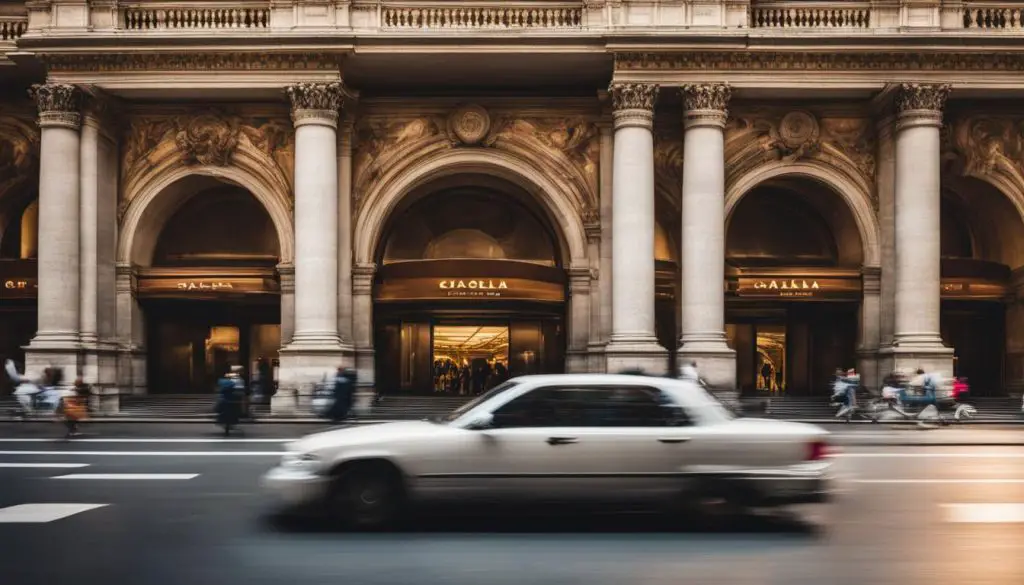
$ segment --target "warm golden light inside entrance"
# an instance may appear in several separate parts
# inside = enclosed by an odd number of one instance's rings
[[[434,388],[436,392],[448,392],[462,394],[476,394],[499,383],[508,377],[509,328],[505,326],[462,325],[458,326],[435,325],[432,331]]]
[[[785,388],[786,374],[786,327],[782,325],[758,325],[756,337],[758,360],[758,368],[757,389],[773,392],[782,392]]]

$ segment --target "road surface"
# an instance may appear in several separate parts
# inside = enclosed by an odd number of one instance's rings
[[[838,459],[843,491],[825,533],[792,518],[690,518],[683,527],[646,517],[532,519],[482,516],[477,509],[455,517],[426,517],[402,533],[361,534],[327,530],[317,524],[282,526],[268,520],[269,501],[258,492],[257,478],[277,460],[284,437],[255,436],[224,442],[198,426],[167,433],[155,426],[70,444],[23,431],[17,438],[0,428],[0,570],[4,584],[73,583],[84,585],[123,583],[209,585],[243,584],[474,585],[653,585],[686,583],[743,585],[982,584],[1016,585],[1024,583],[1024,446],[934,446],[846,447]]]

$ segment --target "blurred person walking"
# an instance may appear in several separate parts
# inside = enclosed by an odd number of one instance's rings
[[[238,425],[242,415],[244,392],[244,383],[241,379],[241,366],[232,366],[227,374],[218,381],[218,399],[216,407],[217,424],[223,428],[224,436],[229,436],[233,428]]]
[[[88,410],[88,402],[91,391],[91,387],[79,376],[75,381],[74,385],[71,391],[64,396],[61,401],[60,412],[67,430],[65,438],[69,439],[80,435],[79,428],[80,423],[87,418]]]
[[[334,400],[329,412],[329,417],[332,422],[337,424],[343,421],[348,417],[352,407],[357,381],[357,374],[355,370],[351,368],[345,368],[339,367],[334,382]]]

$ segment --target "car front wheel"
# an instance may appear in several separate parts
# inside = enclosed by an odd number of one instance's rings
[[[400,472],[388,463],[364,463],[341,470],[330,491],[328,504],[331,515],[351,528],[366,530],[378,530],[392,527],[400,517],[405,503],[405,496]]]

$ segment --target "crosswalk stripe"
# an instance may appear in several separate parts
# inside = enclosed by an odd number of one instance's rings
[[[21,504],[0,509],[0,523],[48,523],[87,511],[104,507],[109,504],[54,503],[36,503],[34,504]]]
[[[137,474],[71,474],[55,476],[51,479],[88,480],[191,480],[200,474],[170,474],[148,473],[139,473]]]
[[[0,462],[0,468],[78,468],[87,467],[91,464],[85,463],[18,463]]]
[[[982,523],[986,524],[997,523],[1006,523],[1019,524],[1024,523],[1024,504],[1020,503],[954,503],[942,505],[947,521],[953,523]]]

